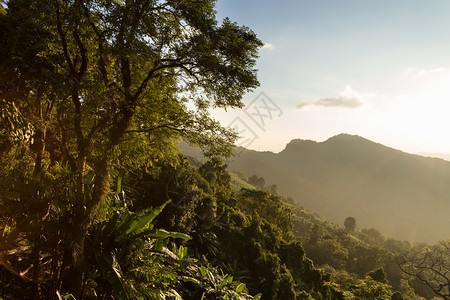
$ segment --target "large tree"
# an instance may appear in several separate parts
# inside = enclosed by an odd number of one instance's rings
[[[69,245],[77,250],[69,264],[75,293],[80,295],[83,275],[84,243],[89,230],[108,194],[111,173],[149,162],[149,158],[163,155],[173,148],[173,141],[180,137],[207,148],[210,154],[228,154],[235,135],[210,118],[208,112],[209,107],[240,107],[243,94],[257,86],[255,63],[258,49],[262,44],[251,30],[225,19],[219,24],[215,16],[215,1],[209,0],[164,1],[140,0],[131,1],[77,0],[12,0],[7,2],[6,14],[0,16],[0,71],[3,81],[0,85],[1,108],[4,115],[17,116],[2,136],[5,146],[4,153],[16,156],[2,162],[6,167],[1,179],[22,172],[22,177],[4,182],[25,182],[29,201],[24,203],[24,189],[17,189],[17,184],[4,187],[1,201],[15,200],[15,207],[23,208],[34,202],[39,209],[20,213],[22,220],[27,215],[33,215],[35,225],[50,217],[58,218],[54,202],[65,203],[67,211],[65,216],[71,224]],[[72,184],[52,189],[52,194],[46,189],[49,178],[55,179],[55,169],[73,179]],[[32,139],[11,140],[17,133],[18,124],[34,133]],[[42,228],[38,224],[34,234],[34,257],[39,258]],[[36,279],[40,270],[35,265],[34,272]],[[22,161],[26,163],[11,165],[11,161]]]

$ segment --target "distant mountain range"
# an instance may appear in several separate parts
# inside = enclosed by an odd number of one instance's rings
[[[267,185],[276,184],[281,195],[292,197],[306,208],[319,214],[332,222],[342,225],[346,217],[351,216],[356,218],[358,228],[376,228],[386,235],[404,240],[415,241],[436,242],[450,237],[450,162],[437,158],[424,157],[399,151],[354,135],[341,134],[320,143],[308,140],[292,140],[283,151],[277,153],[238,149],[239,154],[228,162],[230,171],[240,172],[247,176],[256,175],[264,177]],[[198,156],[198,152],[191,149],[187,155]]]

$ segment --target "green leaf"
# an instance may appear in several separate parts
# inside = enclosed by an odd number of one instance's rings
[[[223,274],[223,271],[222,274],[223,279],[219,286],[219,288],[221,288],[225,287],[225,286],[233,281],[233,276],[231,276],[228,274]]]
[[[152,210],[148,214],[144,216],[138,221],[133,223],[128,229],[125,233],[128,234],[137,232],[144,228],[147,225],[153,221],[155,217],[159,215],[167,204],[171,202],[171,200],[168,200],[160,206]]]
[[[126,233],[134,223],[137,223],[136,219],[138,215],[127,213],[129,214],[124,215],[122,219],[117,225],[113,232],[112,231],[112,236],[114,236],[115,240],[119,240],[119,239],[123,238]]]
[[[117,181],[117,185],[115,195],[118,195],[121,191],[122,190],[121,187],[122,177],[120,176],[118,176]]]
[[[164,242],[162,238],[158,239],[157,240],[155,246],[155,250],[159,252],[162,252],[164,248]]]
[[[183,282],[190,282],[195,284],[198,285],[200,284],[200,281],[196,279],[191,277],[184,276],[181,278]]]
[[[157,238],[179,238],[185,240],[190,240],[191,238],[190,236],[182,233],[174,232],[170,232],[162,229],[158,229],[155,233],[152,233],[148,235],[148,237]]]
[[[206,272],[206,267],[202,265],[201,265],[199,269],[200,274],[202,277],[206,277],[207,273]]]
[[[180,245],[180,246],[177,252],[178,259],[180,259],[180,260],[186,257],[187,257],[188,248],[183,246],[184,245]]]
[[[238,294],[240,293],[245,289],[246,285],[244,283],[240,283],[236,288],[235,290]]]

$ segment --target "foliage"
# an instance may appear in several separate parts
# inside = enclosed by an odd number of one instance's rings
[[[351,292],[355,295],[356,299],[368,299],[391,300],[392,293],[389,285],[378,282],[373,279],[367,276],[366,278],[356,285],[350,287]]]
[[[209,184],[213,188],[212,192],[215,197],[225,199],[223,198],[228,198],[231,196],[230,189],[230,185],[231,177],[226,169],[227,167],[219,158],[215,157],[202,164],[199,169],[199,173]]]
[[[399,291],[404,299],[421,299],[420,295],[427,298],[432,298],[430,291],[422,287],[414,280],[404,274],[398,265],[399,260],[412,246],[407,242],[403,242],[390,238],[376,241],[369,239],[367,235],[357,230],[352,232],[342,230],[337,226],[323,220],[317,216],[305,211],[301,206],[294,204],[288,204],[293,214],[294,234],[302,241],[308,257],[313,260],[315,264],[330,273],[332,282],[349,297],[354,293],[350,291],[350,286],[359,285],[358,280],[362,280],[368,275],[373,279],[379,280],[391,286],[393,291]],[[380,231],[371,230],[377,232],[381,235]],[[381,275],[381,267],[384,271]]]
[[[242,189],[238,196],[238,202],[237,204],[240,209],[247,214],[260,217],[265,220],[276,225],[280,229],[287,239],[289,239],[289,234],[292,228],[291,213],[290,209],[286,206],[285,206],[280,197],[261,190],[256,190]]]

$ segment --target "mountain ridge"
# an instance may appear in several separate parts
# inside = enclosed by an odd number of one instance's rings
[[[447,183],[450,182],[450,162],[437,158],[424,157],[394,149],[355,135],[341,134],[320,142],[297,139],[293,140],[286,145],[285,149],[278,153],[245,150],[228,162],[231,171],[237,171],[249,176],[256,174],[265,178],[268,184],[277,184],[281,194],[293,197],[308,209],[315,212],[340,225],[347,216],[355,216],[361,226],[377,228],[394,237],[407,240],[432,242],[447,238],[450,230],[450,222],[447,216],[450,211],[450,188]]]

